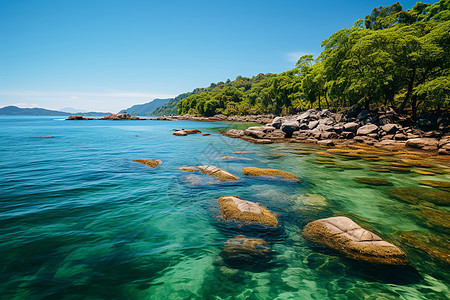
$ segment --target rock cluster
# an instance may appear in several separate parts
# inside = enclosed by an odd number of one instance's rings
[[[119,114],[113,114],[105,116],[99,119],[91,118],[86,118],[80,115],[74,115],[70,116],[65,120],[145,120],[138,117],[132,116],[129,114],[125,113],[121,113]]]
[[[353,259],[374,263],[396,265],[404,265],[408,264],[405,253],[395,246],[383,240],[375,234],[362,228],[350,219],[346,217],[339,216],[318,220],[308,223],[302,231],[302,235],[309,240],[315,242],[328,246]]]
[[[448,120],[442,117],[438,123],[439,130],[422,130],[427,127],[420,126],[421,122],[417,122],[416,126],[411,126],[410,122],[396,113],[394,109],[386,107],[381,107],[371,111],[365,110],[356,104],[344,113],[334,113],[327,109],[311,109],[298,115],[282,117],[275,117],[272,121],[263,126],[252,126],[244,131],[233,129],[223,134],[230,137],[239,138],[256,143],[271,143],[289,140],[295,142],[313,142],[328,146],[332,146],[340,140],[350,140],[380,147],[386,147],[405,146],[428,151],[436,151],[440,154],[450,154],[450,137]]]

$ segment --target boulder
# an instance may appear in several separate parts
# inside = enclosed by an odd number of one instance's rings
[[[438,140],[434,138],[417,138],[413,139],[408,139],[406,142],[405,146],[425,150],[438,150]]]
[[[244,135],[244,131],[242,130],[236,129],[232,129],[222,134],[228,137],[235,138],[239,138],[243,136]]]
[[[357,135],[366,135],[379,132],[378,131],[378,126],[377,126],[374,124],[368,124],[361,127],[357,130]]]
[[[244,135],[249,136],[255,138],[262,138],[266,135],[265,134],[263,131],[263,130],[262,126],[253,126],[255,127],[251,127],[247,128],[244,132]]]
[[[313,121],[309,122],[308,126],[309,130],[312,130],[318,126],[319,122],[320,121]]]
[[[272,139],[284,139],[286,137],[286,133],[281,130],[277,129],[271,132],[266,134],[265,137],[265,138]]]
[[[326,140],[320,140],[316,143],[323,146],[334,146],[335,144],[332,140],[328,139],[324,139]],[[329,133],[332,134],[336,134],[334,133]]]
[[[295,121],[286,121],[282,123],[281,129],[284,133],[285,132],[288,137],[291,137],[293,132],[300,130],[300,125],[297,121],[293,120]]]
[[[251,270],[259,265],[263,266],[272,259],[272,257],[269,244],[261,238],[248,238],[243,235],[239,235],[229,239],[225,242],[221,256],[225,264],[233,268],[240,269],[250,267]]]
[[[420,188],[410,188],[404,187],[402,188],[393,188],[388,190],[387,193],[395,198],[408,203],[415,204],[419,204],[427,206],[434,206],[429,203],[445,206],[450,206],[450,194],[447,192],[430,189]]]
[[[134,160],[132,161],[137,162],[148,166],[154,168],[160,165],[163,162],[160,160],[148,160],[136,159],[138,160]]]
[[[282,124],[286,119],[283,117],[277,117],[272,121],[271,125],[277,129],[280,129],[282,125]]]
[[[361,120],[366,118],[369,117],[370,113],[368,110],[362,110],[357,116],[357,118],[356,116],[357,120]]]
[[[241,172],[245,175],[250,176],[280,176],[287,179],[297,179],[297,176],[291,173],[275,169],[264,168],[250,167],[244,167]]]
[[[182,130],[177,130],[179,131],[174,131],[173,134],[175,136],[187,136],[188,134],[186,131]]]
[[[349,122],[349,123],[344,124],[343,129],[345,131],[352,132],[356,133],[358,129],[359,126],[358,123],[353,122]]]
[[[382,130],[388,134],[392,134],[396,133],[399,128],[397,124],[386,124],[381,127]]]
[[[248,222],[260,224],[265,224],[271,226],[277,226],[278,224],[277,218],[275,216],[272,212],[262,207],[258,204],[250,201],[243,200],[236,196],[223,196],[218,199],[219,204],[221,213],[224,219],[235,219],[233,220]]]
[[[405,253],[392,244],[382,240],[380,237],[369,231],[364,229],[347,217],[339,216],[318,220],[308,223],[302,231],[302,235],[307,239],[327,246],[353,259],[373,263],[393,265],[404,265],[408,264]]]
[[[355,133],[353,133],[355,132],[345,131],[341,133],[342,138],[347,139],[353,139],[355,137]]]
[[[205,165],[203,166],[197,166],[198,170],[203,173],[207,175],[213,176],[219,179],[220,180],[237,180],[240,178],[220,168],[210,165]]]

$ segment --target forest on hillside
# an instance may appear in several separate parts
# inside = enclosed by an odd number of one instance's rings
[[[356,21],[353,27],[348,29],[341,29],[322,42],[323,52],[316,58],[311,55],[302,56],[293,69],[279,74],[260,74],[251,78],[239,76],[233,81],[219,82],[203,89],[196,89],[192,92],[180,95],[154,113],[161,114],[189,114],[199,116],[211,116],[216,114],[235,115],[266,114],[288,115],[310,108],[328,108],[337,110],[359,103],[367,108],[380,105],[396,106],[400,111],[407,111],[414,117],[423,112],[448,110],[450,93],[450,0],[441,0],[434,4],[417,3],[413,8],[405,11],[399,3],[373,9],[370,15]]]

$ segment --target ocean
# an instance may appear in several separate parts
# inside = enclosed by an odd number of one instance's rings
[[[406,170],[382,173],[373,171],[397,161],[391,156],[369,159],[352,159],[335,155],[331,158],[320,157],[316,153],[325,150],[313,145],[292,143],[259,145],[225,137],[216,132],[233,128],[246,128],[250,124],[188,121],[67,121],[57,117],[1,116],[0,121],[0,261],[0,298],[8,299],[449,299],[449,231],[447,225],[429,219],[423,208],[449,213],[448,208],[427,202],[417,206],[392,196],[391,189],[417,188],[446,193],[432,187],[420,185],[419,180],[436,180],[449,181],[449,166],[439,162],[432,162],[433,176],[409,172],[420,168],[412,167]],[[407,266],[384,266],[355,261],[325,247],[308,241],[302,237],[301,231],[308,222],[332,216],[346,216],[402,249],[411,263]],[[278,229],[247,225],[221,219],[217,198],[234,194],[245,200],[257,202],[276,214],[279,222]],[[264,257],[244,257],[236,261],[224,259],[224,246],[228,240],[240,235],[264,239],[271,248]],[[241,177],[237,182],[221,182],[201,173],[186,173],[177,168],[190,165],[214,165]],[[298,175],[298,182],[244,176],[240,169],[250,166],[281,169]],[[372,177],[388,179],[390,186],[372,186],[355,181],[354,177]],[[174,128],[198,129],[210,136],[198,134],[181,137],[171,135]],[[132,161],[136,159],[160,159],[162,164],[154,169]],[[241,159],[221,160],[223,156],[232,156]],[[341,167],[325,162],[336,161]]]

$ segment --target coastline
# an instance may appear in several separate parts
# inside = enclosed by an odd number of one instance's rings
[[[310,109],[299,114],[281,117],[272,114],[260,115],[234,116],[217,115],[210,117],[198,117],[187,114],[180,116],[164,116],[152,118],[143,118],[132,116],[126,113],[109,115],[99,119],[87,118],[80,116],[71,116],[65,120],[147,120],[170,121],[196,121],[219,122],[240,122],[257,123],[264,126],[251,126],[245,130],[232,129],[228,131],[218,133],[231,138],[239,138],[245,141],[257,144],[288,143],[308,143],[326,147],[332,147],[338,145],[346,147],[352,147],[352,145],[365,144],[374,148],[392,152],[404,151],[416,152],[420,155],[446,157],[450,154],[450,137],[448,119],[444,114],[435,125],[428,120],[422,118],[415,124],[410,120],[396,113],[394,109],[387,107],[382,107],[369,111],[359,106],[354,106],[342,113],[334,113],[327,109]]]

